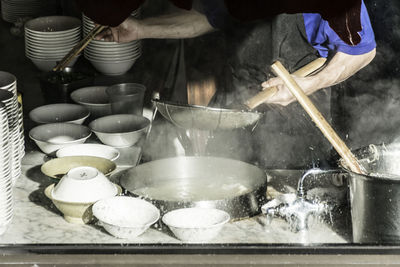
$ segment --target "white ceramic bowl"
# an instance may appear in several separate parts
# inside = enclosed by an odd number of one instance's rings
[[[103,143],[115,147],[127,147],[135,145],[146,133],[150,123],[148,119],[142,116],[135,115],[129,114],[118,114],[103,117],[95,120],[90,123],[89,126],[99,139]]]
[[[85,48],[85,51],[92,52],[100,52],[110,54],[132,53],[137,51],[140,50],[141,46],[139,45],[140,46],[130,47],[124,48],[124,49],[112,47],[103,47],[89,46]]]
[[[107,47],[111,47],[115,48],[120,49],[137,46],[140,45],[141,42],[136,40],[137,41],[133,41],[125,43],[111,42],[99,40],[92,40],[88,46],[93,47],[98,47],[102,48]]]
[[[90,87],[86,87],[82,88],[76,90],[71,93],[71,99],[75,102],[86,107],[89,111],[91,115],[91,118],[97,118],[105,116],[112,114],[111,105],[109,98],[106,92],[107,86],[94,86]]]
[[[27,47],[26,46],[25,52],[27,57],[38,57],[49,58],[62,57],[66,55],[69,51],[70,50],[69,48],[57,50],[52,50],[54,51],[48,50],[33,50]]]
[[[140,51],[125,53],[127,54],[115,54],[99,53],[95,52],[95,53],[85,51],[85,55],[88,60],[97,60],[107,62],[112,61],[110,62],[119,61],[126,61],[136,59],[139,57],[141,52]]]
[[[81,27],[81,20],[73,17],[63,16],[47,16],[45,17],[41,17],[28,21],[25,25],[25,29],[30,32],[35,33],[42,36],[58,34],[65,34],[70,32],[74,32],[77,29]]]
[[[136,60],[137,59],[133,59],[124,61],[103,61],[91,59],[89,59],[89,60],[96,70],[105,75],[114,76],[125,74],[132,67]]]
[[[36,47],[36,46],[45,48],[52,47],[57,47],[71,45],[75,44],[80,41],[80,36],[75,36],[77,37],[72,37],[67,39],[67,41],[65,38],[58,40],[57,39],[53,40],[44,40],[32,38],[29,38],[29,40],[26,40],[25,44],[27,44],[31,46]]]
[[[171,211],[165,214],[162,219],[163,223],[167,225],[177,238],[186,242],[206,242],[216,237],[224,225],[226,223],[231,219],[227,212],[221,210],[208,208],[185,208]]]
[[[119,157],[120,153],[118,150],[112,147],[104,145],[98,144],[76,144],[78,145],[73,145],[59,149],[56,153],[56,157],[60,158],[68,156],[92,156],[104,158],[109,160],[114,161]]]
[[[68,123],[53,123],[49,124],[43,124],[35,127],[30,130],[29,135],[30,138],[35,141],[35,142],[42,151],[47,154],[51,154],[61,148],[66,146],[84,143],[90,136],[91,132],[89,128],[85,126],[76,124]]]
[[[87,117],[89,117],[90,113],[86,108],[82,106],[77,104],[61,103],[51,104],[38,107],[34,109],[29,113],[29,117],[35,122],[40,124],[41,123],[48,123],[65,122],[69,123],[82,124]]]
[[[67,174],[63,176],[54,188],[51,194],[52,198],[59,201],[70,202],[76,202],[83,203],[94,202],[104,198],[115,196],[118,192],[117,187],[102,173],[95,168],[91,167],[83,166],[82,167],[72,168]]]
[[[106,199],[103,199],[95,203],[92,208],[93,214],[99,221],[106,231],[119,238],[133,238],[138,236],[145,232],[150,226],[159,220],[160,216],[159,210],[153,205],[145,200],[124,196],[119,196]]]
[[[52,70],[63,57],[61,57],[57,59],[39,59],[31,57],[28,57],[38,69],[44,72],[47,72]],[[78,58],[77,56],[76,58],[72,59],[70,63],[69,62],[68,67],[72,67],[76,62]]]

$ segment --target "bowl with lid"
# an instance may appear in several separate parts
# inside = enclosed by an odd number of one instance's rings
[[[95,168],[91,167],[84,166],[80,167],[74,168],[61,178],[61,180],[55,185],[53,184],[45,189],[45,194],[64,215],[64,217],[68,222],[77,223],[82,223],[89,222],[92,218],[90,207],[98,200],[111,197],[121,193],[121,188],[109,181],[107,177]]]

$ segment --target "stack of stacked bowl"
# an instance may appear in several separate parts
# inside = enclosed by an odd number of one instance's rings
[[[25,152],[24,149],[24,138],[23,125],[22,106],[18,104],[17,89],[17,81],[15,76],[9,73],[5,72],[0,72],[0,100],[5,106],[5,110],[7,115],[9,132],[10,157],[11,175],[14,184],[21,174],[21,162]]]
[[[28,21],[25,25],[25,54],[41,71],[50,71],[81,39],[81,23],[79,19],[73,17],[63,16],[50,16],[46,17],[41,17]],[[76,62],[76,58],[68,65],[71,66]]]
[[[10,137],[9,133],[7,113],[5,104],[0,103],[0,145],[0,167],[1,165],[0,174],[0,235],[4,233],[12,219],[13,213],[13,206],[12,183],[12,175],[10,161]]]
[[[85,57],[90,61],[97,71],[105,75],[121,75],[127,72],[141,55],[141,44],[140,40],[136,40],[126,43],[108,42],[100,40],[94,40],[85,48],[84,53]],[[82,16],[83,24],[83,32],[86,36],[90,30],[95,26],[94,22],[89,18],[83,14]],[[140,14],[139,9],[130,14],[132,17],[137,18]]]
[[[31,17],[29,18],[35,17],[55,14],[57,10],[57,1],[51,0],[1,0],[1,11],[3,19],[8,22],[13,23],[17,22],[19,18]]]

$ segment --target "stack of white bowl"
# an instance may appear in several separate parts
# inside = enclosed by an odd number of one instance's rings
[[[57,10],[57,1],[51,0],[1,0],[1,9],[3,20],[8,22],[13,23],[17,22],[19,18],[31,17],[35,17],[55,14]]]
[[[10,155],[11,175],[14,184],[19,177],[20,177],[21,173],[21,162],[25,152],[24,149],[24,134],[22,110],[22,106],[18,104],[17,93],[17,82],[15,76],[9,73],[0,71],[0,101],[5,104],[5,109],[7,113],[10,143]]]
[[[84,53],[85,56],[100,73],[107,75],[121,75],[127,72],[141,55],[141,40],[136,40],[125,43],[109,42],[98,40],[94,40],[85,48]],[[90,30],[94,28],[94,22],[82,13],[83,29],[84,35],[87,35]],[[137,18],[140,14],[140,10],[136,9],[130,16]]]
[[[25,54],[41,71],[50,71],[81,39],[81,23],[79,19],[73,17],[63,16],[50,16],[46,17],[41,17],[28,21],[25,25]],[[69,66],[71,66],[76,62],[76,58],[74,59]]]
[[[10,152],[10,137],[9,133],[7,113],[5,104],[0,103],[0,154],[0,215],[0,235],[4,233],[12,219],[13,213],[13,206],[12,183],[12,174],[10,162],[11,153]]]

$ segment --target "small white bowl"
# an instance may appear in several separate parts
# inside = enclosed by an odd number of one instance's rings
[[[77,104],[61,103],[51,104],[38,107],[34,109],[29,113],[29,117],[35,122],[40,124],[47,123],[51,123],[62,122],[69,123],[82,124],[85,119],[89,117],[90,113],[86,108],[82,106]]]
[[[136,59],[134,59],[123,61],[106,61],[89,59],[89,60],[96,70],[105,75],[114,76],[125,74],[126,72],[130,70],[130,69],[136,61]],[[85,56],[87,59],[86,55]]]
[[[109,98],[106,92],[107,86],[93,86],[81,88],[76,90],[71,93],[71,99],[75,102],[86,107],[89,111],[91,115],[91,118],[97,118],[105,116],[112,114],[111,105]]]
[[[37,126],[31,129],[29,133],[29,137],[33,140],[44,153],[49,154],[54,152],[63,147],[71,145],[84,143],[90,136],[91,132],[89,128],[85,126],[76,124],[68,123],[52,123],[50,124],[45,124]]]
[[[92,156],[104,158],[109,160],[114,161],[119,157],[120,153],[118,150],[112,147],[106,145],[98,144],[76,144],[78,145],[73,145],[59,149],[56,153],[56,157],[60,158],[68,156]]]
[[[25,24],[25,29],[32,34],[36,34],[40,36],[45,36],[61,34],[66,34],[70,32],[74,32],[80,29],[81,25],[80,19],[72,17],[64,16],[48,16],[44,17],[41,17],[30,20]]]
[[[102,173],[95,168],[91,167],[83,166],[82,167],[72,168],[67,174],[63,176],[54,188],[51,194],[52,198],[59,201],[84,203],[93,202],[116,195],[118,191],[117,187]]]
[[[50,58],[48,57],[42,58],[34,56],[31,56],[27,55],[27,56],[37,68],[41,71],[45,72],[52,71],[52,70],[63,57],[64,56],[61,56],[57,58]],[[72,67],[76,62],[78,60],[79,56],[78,56],[71,60],[71,61],[68,65],[68,67]]]
[[[90,123],[89,126],[99,139],[103,143],[115,147],[127,147],[135,145],[146,133],[150,123],[148,119],[142,116],[135,115],[129,114],[117,114],[103,117],[95,120]]]
[[[204,208],[184,208],[171,211],[165,214],[162,219],[163,223],[167,225],[177,238],[186,242],[203,242],[208,241],[214,238],[218,235],[225,223],[227,223],[230,219],[230,215],[226,212],[218,209]]]
[[[93,214],[99,221],[100,225],[102,225],[107,232],[118,238],[135,238],[143,233],[153,224],[159,220],[160,216],[159,210],[152,204],[144,200],[136,198],[124,196],[118,196],[105,199],[103,199],[95,203],[92,208]]]

